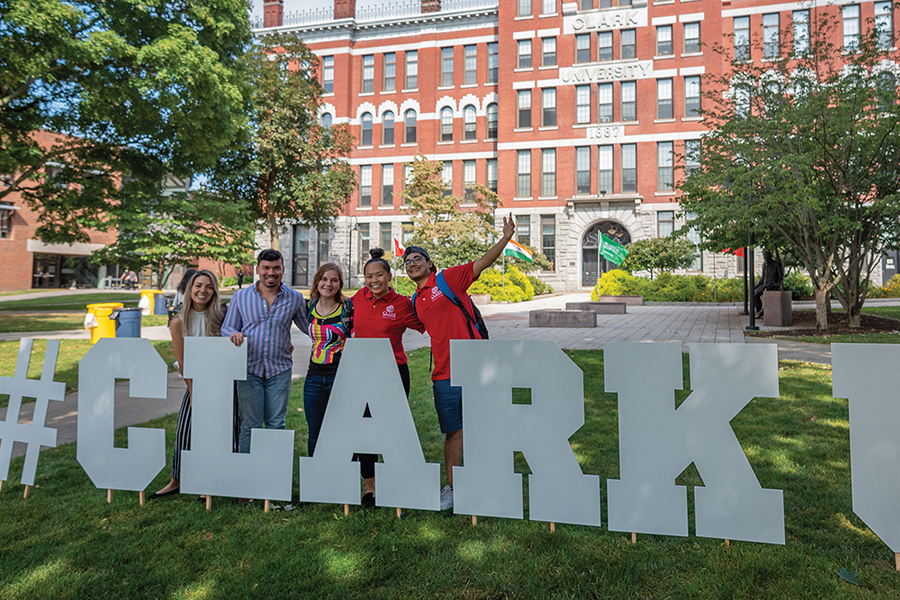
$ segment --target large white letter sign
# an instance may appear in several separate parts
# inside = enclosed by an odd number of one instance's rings
[[[568,440],[584,423],[583,373],[554,343],[547,341],[500,341],[454,340],[451,344],[451,385],[463,387],[463,434],[465,466],[453,468],[455,513],[522,519],[523,515],[522,475],[514,472],[513,458],[515,450],[523,453],[533,473],[529,477],[529,519],[598,526],[601,522],[599,476],[583,474]],[[513,387],[531,389],[531,405],[512,404]]]
[[[192,412],[191,451],[182,451],[182,491],[186,493],[290,501],[292,492],[293,454],[294,430],[252,429],[251,434],[250,454],[241,454],[232,452],[233,420],[233,380],[246,378],[247,360],[247,344],[236,348],[227,338],[185,337],[184,378],[192,380]]]
[[[65,383],[53,381],[60,343],[57,339],[48,341],[40,380],[28,379],[27,374],[34,340],[30,338],[21,338],[19,345],[19,352],[14,377],[0,377],[0,394],[7,394],[9,398],[5,421],[0,422],[0,481],[7,481],[14,442],[23,442],[27,445],[21,483],[33,486],[41,446],[56,447],[57,429],[50,427],[44,427],[50,400],[63,401],[65,392]],[[18,423],[23,398],[35,398],[35,404],[30,424]]]
[[[116,378],[128,379],[130,383],[129,393],[131,397],[150,398],[167,398],[167,366],[148,339],[105,338],[98,341],[79,363],[78,417],[77,422],[77,459],[97,488],[143,491],[166,464],[165,430],[128,427],[128,448],[114,448],[114,407]]]
[[[690,346],[691,395],[675,410],[674,390],[683,388],[681,343],[607,343],[604,349],[605,391],[618,393],[620,456],[620,480],[608,480],[609,530],[684,536],[688,535],[686,487],[675,485],[674,480],[693,461],[705,484],[694,488],[697,536],[784,544],[783,492],[761,487],[729,423],[753,397],[778,397],[777,350],[775,344],[695,344]]]
[[[900,551],[900,429],[900,393],[898,389],[897,369],[900,364],[900,347],[887,344],[832,344],[833,395],[837,398],[848,398],[849,404],[852,498],[854,511],[895,553]]]
[[[347,504],[360,504],[360,464],[351,461],[353,453],[382,454],[384,462],[375,464],[377,505],[416,509],[439,510],[440,465],[425,461],[389,340],[385,339],[351,339],[346,342],[313,457],[299,457],[301,501]],[[363,418],[366,405],[370,408],[371,418]]]

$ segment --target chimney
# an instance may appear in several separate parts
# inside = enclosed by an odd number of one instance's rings
[[[355,18],[356,8],[356,0],[334,0],[334,19]]]
[[[263,28],[279,27],[283,25],[283,0],[264,0],[264,9]]]
[[[426,13],[441,12],[441,0],[421,0],[421,13],[425,14]]]

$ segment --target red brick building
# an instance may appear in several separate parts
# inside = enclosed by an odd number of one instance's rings
[[[38,215],[23,200],[19,194],[14,192],[0,201],[0,291],[12,291],[36,288],[83,287],[97,287],[98,282],[108,275],[107,268],[94,266],[89,259],[91,253],[116,239],[116,232],[91,232],[89,243],[63,244],[47,244],[37,239],[34,234],[38,226]],[[50,146],[54,141],[54,134],[40,132],[35,135],[40,144]],[[54,166],[45,166],[44,175],[52,174]]]
[[[350,266],[351,275],[357,277],[369,247],[390,248],[391,237],[402,237],[401,224],[408,221],[398,193],[404,183],[404,166],[418,154],[442,161],[454,194],[463,197],[468,183],[481,182],[496,190],[504,203],[495,213],[516,218],[519,241],[540,249],[553,261],[554,270],[543,275],[557,290],[591,286],[609,265],[597,255],[598,230],[622,242],[667,235],[684,224],[676,189],[681,159],[694,157],[707,126],[698,114],[702,75],[723,72],[727,60],[710,49],[718,43],[739,53],[748,52],[751,37],[765,40],[764,53],[787,53],[803,40],[819,11],[831,13],[842,21],[844,42],[875,22],[891,47],[897,35],[890,2],[841,2],[842,6],[760,0],[661,0],[649,4],[641,0],[424,0],[357,10],[355,0],[335,0],[332,9],[284,15],[282,0],[265,0],[264,19],[257,31],[296,32],[321,58],[325,97],[320,116],[330,123],[349,123],[358,143],[349,161],[358,169],[360,187],[333,232],[313,232],[297,223],[281,243],[293,268],[292,284],[306,286],[316,265],[328,259]],[[733,256],[704,253],[691,270],[717,276],[736,275],[740,267]],[[900,67],[892,63],[882,65],[900,77]]]

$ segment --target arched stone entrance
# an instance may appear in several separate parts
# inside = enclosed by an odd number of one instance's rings
[[[596,223],[587,229],[582,239],[582,287],[593,287],[600,275],[618,266],[599,256],[599,236],[601,231],[608,238],[625,245],[631,242],[630,234],[621,223],[607,220]]]

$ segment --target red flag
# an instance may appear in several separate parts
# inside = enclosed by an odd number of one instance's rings
[[[393,238],[393,254],[398,257],[403,255],[405,248],[399,241],[397,238]]]

